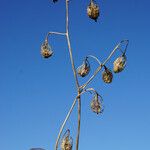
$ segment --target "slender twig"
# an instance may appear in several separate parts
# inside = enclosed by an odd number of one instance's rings
[[[78,125],[77,130],[76,143],[76,150],[78,150],[79,146],[79,143],[80,131],[81,117],[81,96],[79,96],[78,99]],[[79,93],[78,92],[78,94],[79,94]]]
[[[60,32],[56,32],[50,31],[52,32],[48,32],[47,37],[52,34],[61,35],[66,35],[66,33]]]
[[[77,131],[76,144],[76,150],[78,150],[79,141],[80,129],[81,108],[81,98],[82,97],[78,96],[78,98],[74,100],[74,101],[70,110],[68,113],[68,114],[59,132],[58,137],[56,141],[55,150],[57,150],[60,137],[64,127],[74,107],[77,99],[78,101],[78,127]],[[78,93],[78,95],[80,95],[81,92],[80,92],[78,79],[75,67],[73,58],[72,54],[72,50],[70,42],[69,31],[69,23],[68,10],[69,0],[66,0],[66,35],[68,46],[70,57],[72,68],[74,75],[75,80]]]
[[[66,0],[66,34],[68,45],[70,56],[72,67],[76,83],[77,91],[78,89],[78,94],[80,94],[79,85],[79,84],[76,71],[74,64],[73,58],[72,55],[72,51],[70,42],[69,33],[69,22],[68,13],[69,15],[68,10],[69,0]],[[79,141],[80,129],[81,111],[81,97],[78,97],[78,127],[77,131],[76,144],[76,150],[78,150]]]
[[[102,64],[97,57],[92,55],[88,55],[88,56],[85,57],[88,58],[90,57],[96,60],[100,66]]]
[[[79,95],[81,91],[80,91],[79,87],[80,87],[78,80],[77,73],[75,67],[73,58],[72,54],[72,50],[70,42],[69,33],[69,16],[68,18],[69,13],[68,12],[69,0],[66,0],[66,34],[68,45],[70,56],[72,67],[72,68],[74,75],[77,89],[78,93],[78,95]],[[81,115],[81,97],[78,97],[78,125],[77,129],[76,144],[76,150],[78,150],[79,144],[80,129]]]
[[[76,103],[78,95],[73,102],[73,103],[64,121],[60,129],[56,142],[55,146],[55,150],[59,149],[58,148],[58,146],[61,135],[66,123],[70,116]]]
[[[120,46],[123,42],[124,43],[126,44],[123,54],[125,54],[127,50],[129,42],[129,40],[125,39],[126,40],[122,40],[120,43]]]
[[[68,120],[74,108],[76,103],[80,96],[87,92],[93,91],[93,92],[97,93],[93,88],[90,88],[86,89],[79,94],[78,94],[74,100],[72,105],[67,114],[65,119],[60,128],[60,131],[59,131],[55,146],[55,150],[59,149],[58,148],[59,141],[63,130],[66,124],[66,123]]]
[[[48,41],[48,37],[53,34],[55,35],[59,35],[66,36],[66,33],[60,32],[56,32],[50,31],[52,32],[48,32],[48,33],[45,40]]]
[[[76,85],[78,91],[79,87],[79,84],[76,71],[73,58],[72,54],[72,50],[70,42],[69,31],[69,23],[68,10],[69,0],[66,0],[66,34],[68,46],[70,56],[72,68],[74,74]]]

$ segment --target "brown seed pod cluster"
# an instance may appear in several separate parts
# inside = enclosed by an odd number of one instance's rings
[[[111,83],[113,78],[113,74],[112,74],[111,70],[109,70],[105,65],[104,67],[105,69],[102,74],[102,78],[105,83]]]
[[[93,100],[91,102],[91,108],[93,112],[98,114],[103,112],[102,103],[102,98],[98,96],[100,95],[96,94],[95,93]]]
[[[122,69],[123,71],[126,65],[126,57],[124,54],[123,56],[119,57],[115,60],[113,64],[115,66],[113,67],[114,73],[118,73],[122,71]]]
[[[47,41],[46,41],[42,44],[41,49],[41,54],[44,58],[48,58],[52,56],[53,52],[51,49],[51,48]]]
[[[70,138],[70,130],[68,129],[64,135],[61,142],[61,150],[72,150],[73,144],[73,140],[71,136]]]
[[[84,77],[87,75],[88,75],[88,74],[90,71],[90,65],[87,59],[85,59],[82,65],[77,68],[77,72],[79,76]]]
[[[95,5],[95,2],[91,1],[87,8],[87,14],[89,17],[90,18],[96,21],[97,21],[97,20],[99,16],[99,10],[100,12],[99,7],[96,3]]]

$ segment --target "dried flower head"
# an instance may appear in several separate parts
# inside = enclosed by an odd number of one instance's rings
[[[123,55],[122,56],[117,58],[114,62],[114,64],[113,62],[114,68],[113,69],[115,73],[119,73],[120,72],[125,68],[126,64],[126,57],[127,56]]]
[[[61,149],[64,150],[72,150],[73,142],[72,136],[71,138],[70,135],[70,130],[68,129],[65,133],[62,139],[61,145]]]
[[[102,78],[105,83],[111,83],[113,78],[113,74],[112,74],[111,70],[109,70],[105,65],[104,68],[105,69],[102,74]]]
[[[83,64],[77,68],[77,72],[81,77],[85,77],[87,74],[88,76],[88,74],[90,71],[90,65],[87,59],[87,57],[83,62]]]
[[[91,102],[91,107],[92,111],[98,114],[103,112],[102,103],[102,97],[96,93],[94,96],[93,100]]]
[[[96,21],[97,21],[97,20],[99,16],[99,7],[96,3],[95,5],[95,2],[91,1],[88,7],[87,8],[87,15],[92,19]]]
[[[53,52],[51,49],[51,48],[47,41],[46,41],[42,44],[41,49],[41,53],[44,58],[50,58],[48,57],[52,56]]]

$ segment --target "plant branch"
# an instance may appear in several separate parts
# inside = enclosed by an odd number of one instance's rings
[[[124,52],[125,54],[128,44],[129,41],[127,40],[123,40],[118,44],[117,45],[112,51],[110,54],[102,64],[98,67],[94,73],[87,82],[80,87],[81,89],[85,89],[85,88],[95,77],[105,64],[106,64],[116,51],[117,50],[119,49],[120,51],[119,47],[123,42],[127,42],[126,48],[125,48]]]
[[[59,149],[58,148],[58,146],[61,135],[66,123],[70,116],[76,103],[77,99],[77,98],[76,96],[75,100],[74,100],[72,105],[63,123],[60,129],[56,142],[55,146],[55,150]]]
[[[79,95],[80,94],[79,85],[79,84],[76,71],[73,58],[72,54],[72,50],[70,42],[69,33],[69,23],[68,10],[69,0],[66,0],[66,33],[54,32],[49,32],[47,36],[48,39],[49,34],[55,34],[62,35],[66,35],[67,42],[69,51],[70,57],[72,68],[74,75],[75,80],[78,93],[78,95],[73,102],[73,103],[63,123],[59,131],[59,132],[55,145],[55,150],[59,149],[58,148],[58,146],[61,135],[66,123],[70,116],[75,105],[78,99],[78,138],[77,138],[79,141],[79,137],[80,121],[80,115],[81,115],[80,111],[81,103]]]
[[[69,31],[69,0],[66,0],[66,31],[65,33],[61,32],[48,32],[48,33],[45,40],[48,41],[48,37],[53,34],[55,35],[59,35],[66,36],[66,40],[67,40],[68,47],[71,63],[72,69],[74,76],[76,86],[78,95],[76,97],[73,102],[71,107],[65,118],[65,119],[62,124],[59,131],[56,141],[55,146],[55,150],[59,149],[58,148],[60,138],[64,128],[74,108],[77,101],[78,101],[78,125],[77,129],[76,144],[76,150],[78,150],[79,144],[80,131],[81,115],[81,95],[88,91],[90,92],[92,91],[98,94],[93,88],[90,88],[86,89],[86,87],[94,78],[102,68],[109,60],[116,51],[117,49],[121,51],[124,55],[126,51],[128,46],[128,40],[124,40],[119,43],[112,51],[110,54],[103,63],[100,62],[98,58],[92,55],[88,55],[86,58],[90,57],[96,60],[99,64],[99,66],[94,73],[89,79],[86,83],[81,86],[79,84],[77,73],[74,62],[70,40]],[[126,45],[124,51],[122,51],[121,47],[118,47],[123,43],[127,44]],[[91,4],[93,1],[94,0],[90,0]]]
[[[74,74],[76,85],[78,91],[79,89],[79,84],[76,71],[73,58],[72,54],[72,50],[70,42],[69,31],[69,23],[68,10],[69,0],[66,0],[66,35],[68,46],[70,56],[72,68]]]
[[[53,34],[55,35],[59,35],[66,36],[66,33],[60,32],[55,32],[51,31],[53,32],[48,32],[47,36],[46,37],[46,41],[48,41],[48,37]]]
[[[66,34],[68,46],[70,55],[71,62],[72,68],[74,75],[75,80],[78,93],[78,96],[80,93],[81,92],[79,88],[80,86],[78,80],[77,73],[75,67],[73,58],[72,54],[72,50],[70,42],[69,31],[69,19],[68,14],[69,16],[68,10],[69,4],[69,0],[66,0]],[[80,129],[81,115],[81,97],[79,96],[78,99],[78,125],[77,129],[76,144],[76,150],[78,150],[79,144]]]
[[[60,32],[56,32],[50,31],[52,32],[48,32],[47,37],[51,34],[62,35],[66,35],[66,33]]]
[[[96,60],[100,66],[102,64],[97,57],[92,55],[88,55],[88,56],[85,57],[88,58],[90,57]]]
[[[78,94],[74,100],[72,105],[69,111],[68,110],[68,114],[67,114],[65,119],[60,128],[58,136],[56,142],[55,146],[55,150],[59,149],[58,148],[59,141],[62,133],[67,121],[68,121],[69,118],[73,110],[73,108],[74,108],[77,101],[80,97],[80,96],[86,92],[91,91],[96,92],[93,88],[89,88],[87,89],[86,89],[79,94]],[[79,102],[78,104],[79,106],[78,105],[79,109],[81,105]],[[80,109],[78,111],[80,114]],[[78,118],[79,120],[80,123],[80,118]],[[80,130],[80,129],[81,128],[77,129]],[[78,134],[80,133],[79,131]],[[77,146],[78,148],[78,145]]]
[[[76,143],[76,150],[78,150],[79,144],[80,131],[81,117],[81,96],[78,96],[78,126],[77,130]]]

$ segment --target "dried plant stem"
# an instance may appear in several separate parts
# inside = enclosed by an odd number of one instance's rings
[[[65,37],[66,33],[60,32],[48,32],[47,37],[51,34],[60,35],[64,35]]]
[[[118,50],[119,45],[120,47],[120,42],[112,51],[110,54],[102,64],[98,67],[94,73],[87,82],[80,87],[81,89],[85,89],[86,87],[94,78],[102,68],[109,60],[113,55],[116,51],[117,50]]]
[[[102,64],[97,57],[92,55],[88,55],[88,56],[85,57],[88,58],[90,57],[96,60],[100,66]]]
[[[69,14],[68,10],[69,4],[69,0],[66,0],[66,33],[58,32],[49,32],[46,37],[46,40],[48,40],[48,36],[52,34],[61,35],[66,36],[69,52],[70,56],[71,64],[75,80],[75,82],[77,90],[78,95],[77,96],[73,102],[71,107],[59,131],[59,132],[55,145],[55,150],[59,149],[58,148],[60,138],[66,123],[68,120],[74,108],[77,101],[78,101],[78,125],[77,129],[76,144],[76,150],[78,150],[79,146],[80,129],[81,117],[81,95],[88,91],[92,91],[97,92],[92,88],[90,88],[86,89],[86,87],[94,78],[102,68],[109,60],[113,55],[117,49],[119,49],[120,44],[123,42],[127,42],[127,44],[126,48],[127,48],[128,44],[128,40],[124,40],[119,43],[113,50],[103,63],[100,62],[97,57],[96,57],[92,55],[87,56],[87,57],[91,57],[95,59],[99,64],[99,66],[94,73],[89,79],[86,83],[81,86],[80,87],[79,83],[76,70],[74,63],[74,59],[73,58],[71,45],[70,41],[69,30]],[[93,2],[93,0],[90,1]],[[124,50],[126,51],[126,49]]]
[[[73,109],[75,105],[77,100],[78,100],[78,128],[76,142],[76,150],[78,150],[79,141],[80,129],[80,125],[81,109],[81,99],[80,97],[81,96],[77,96],[79,97],[75,99],[65,119],[60,129],[56,142],[55,146],[55,150],[59,149],[58,148],[59,140],[65,125],[70,116]],[[79,95],[80,95],[79,84],[76,71],[73,58],[72,54],[72,50],[70,42],[69,31],[69,22],[68,13],[69,15],[68,10],[69,0],[66,0],[66,33],[65,33],[67,40],[68,47],[69,51],[70,57],[72,68],[74,75],[75,80],[78,93],[78,95]],[[54,32],[54,34],[56,34],[65,35],[62,33],[58,33]],[[51,31],[50,35],[52,33]]]
[[[83,91],[79,94],[78,94],[74,100],[72,105],[69,111],[68,110],[68,114],[67,114],[65,119],[62,125],[61,126],[58,136],[56,142],[55,146],[55,150],[59,149],[58,148],[59,141],[63,130],[66,124],[66,123],[68,120],[70,116],[77,101],[81,96],[83,94],[86,92],[91,91],[96,92],[93,88],[89,88]],[[80,114],[81,108],[80,110],[81,104],[80,102],[82,101],[80,101],[78,104],[78,108],[79,108],[78,110],[78,114]],[[78,126],[78,132],[77,141],[78,139],[79,140],[78,135],[79,137],[80,130],[80,126]],[[78,148],[79,142],[80,141],[78,141],[76,146],[76,150]],[[80,122],[81,118],[79,118],[78,119],[80,125]],[[78,116],[80,117],[80,115]]]
[[[78,99],[78,126],[76,140],[76,150],[78,150],[79,144],[80,130],[81,116],[81,96],[79,96]],[[78,94],[80,94],[79,92]]]
[[[79,94],[78,94],[74,100],[72,105],[69,111],[68,110],[68,114],[67,114],[65,119],[60,129],[56,142],[55,146],[55,150],[59,149],[58,148],[58,146],[61,134],[62,134],[63,128],[64,128],[66,123],[68,120],[70,116],[77,101],[81,96],[83,94],[86,92],[91,91],[96,92],[93,88],[89,88],[83,91]],[[80,109],[81,106],[81,103],[78,103],[78,107],[79,107],[78,111],[79,115],[81,110]],[[81,118],[77,118],[79,119],[79,125],[80,123]],[[80,133],[79,131],[78,134],[77,138],[79,136],[79,132]],[[80,131],[80,129],[80,128],[77,129]],[[77,142],[78,144],[80,143],[78,142]],[[75,146],[78,147],[78,145]],[[77,139],[80,140],[78,138]]]
[[[63,123],[60,129],[56,142],[55,146],[55,150],[59,149],[58,148],[59,141],[63,130],[65,125],[71,114],[76,103],[77,99],[77,98],[76,96],[75,100],[74,100],[72,105]]]
[[[68,15],[69,15],[68,9],[69,5],[69,0],[66,0],[66,34],[68,46],[69,51],[70,55],[71,62],[74,75],[76,83],[77,91],[78,91],[78,95],[81,93],[79,88],[80,86],[78,80],[77,74],[74,63],[72,54],[72,50],[70,42],[69,33],[69,19]],[[81,97],[79,96],[78,99],[78,125],[77,130],[76,145],[76,150],[78,150],[79,144],[80,129],[81,115]]]
[[[66,0],[66,34],[68,46],[70,56],[72,68],[74,74],[76,85],[78,91],[79,87],[79,84],[76,71],[73,58],[72,54],[72,50],[70,42],[69,31],[69,25],[68,10],[69,0]]]
[[[45,40],[48,41],[48,37],[53,34],[55,35],[59,35],[66,36],[66,33],[60,32],[55,32],[51,31],[53,32],[48,32],[48,33]]]
[[[69,51],[70,56],[72,67],[72,69],[74,74],[76,85],[78,91],[79,88],[79,84],[76,71],[73,58],[72,53],[72,51],[70,41],[69,34],[68,33],[66,34],[67,40]]]

